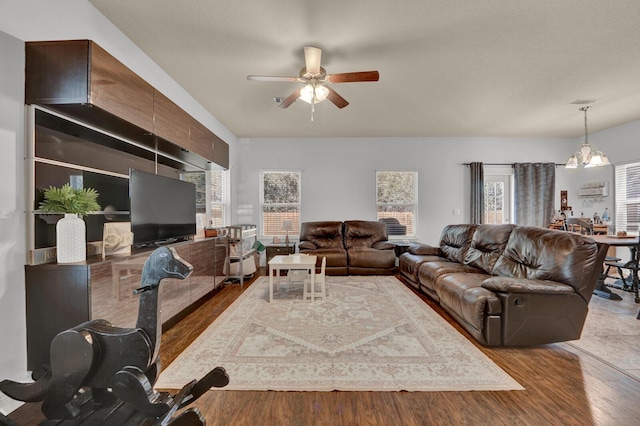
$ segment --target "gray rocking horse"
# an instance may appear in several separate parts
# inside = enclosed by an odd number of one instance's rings
[[[161,280],[167,278],[187,279],[194,268],[178,256],[174,249],[162,247],[155,250],[144,264],[140,287],[133,294],[140,294],[138,319],[135,328],[116,328],[105,320],[92,320],[60,333],[53,340],[50,347],[50,371],[34,382],[25,384],[6,380],[0,383],[0,390],[14,399],[24,401],[43,401],[42,412],[49,419],[71,420],[73,424],[93,423],[117,424],[127,417],[127,424],[148,423],[150,417],[156,420],[151,424],[192,425],[205,424],[197,409],[189,409],[175,419],[170,419],[178,409],[190,404],[211,387],[225,387],[230,380],[223,367],[217,367],[200,380],[188,383],[175,395],[157,392],[152,388],[161,370],[158,356],[161,336],[159,284]],[[102,408],[87,411],[86,406],[97,406]]]

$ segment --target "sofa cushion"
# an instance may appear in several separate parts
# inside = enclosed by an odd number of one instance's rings
[[[356,247],[372,247],[375,243],[388,240],[386,227],[382,222],[367,221],[353,220],[344,222],[344,245],[347,250]]]
[[[401,255],[398,260],[398,268],[400,273],[415,283],[418,283],[418,274],[419,266],[427,261],[431,261],[446,260],[442,258],[437,256],[431,256],[417,255],[407,252]]]
[[[395,267],[396,256],[394,250],[380,250],[373,248],[362,247],[364,248],[353,248],[348,251],[348,263],[350,268],[356,268],[360,267],[367,268],[392,269]]]
[[[549,294],[568,294],[575,293],[575,289],[571,286],[553,281],[521,278],[497,277],[492,277],[487,279],[482,283],[482,287],[494,291],[508,293]]]
[[[408,252],[415,255],[419,255],[438,256],[442,257],[443,254],[439,247],[434,247],[426,244],[420,243],[414,243],[409,246]]]
[[[515,227],[512,232],[503,253],[496,262],[492,271],[493,275],[506,277],[525,278],[554,281],[569,285],[580,292],[590,283],[591,272],[595,264],[598,248],[595,242],[590,238],[573,233],[532,227]]]
[[[444,228],[441,235],[440,248],[444,256],[448,259],[455,262],[463,263],[472,240],[474,232],[477,226],[474,224],[461,224],[459,225],[449,225]]]
[[[489,290],[482,287],[482,283],[489,275],[482,273],[454,273],[442,277],[436,284],[436,292],[442,305],[455,312],[470,325],[480,332],[484,329],[485,319],[487,315],[496,315],[501,313],[501,301],[494,293]]]
[[[440,276],[453,273],[482,273],[485,272],[472,266],[446,260],[437,260],[435,261],[430,261],[422,263],[418,270],[418,279],[421,285],[427,288],[435,291],[435,282]]]
[[[345,250],[341,248],[322,248],[318,249],[309,251],[301,251],[301,253],[305,253],[317,256],[317,260],[316,264],[318,267],[321,265],[321,261],[322,257],[326,257],[326,268],[343,267],[347,267],[347,254]]]
[[[487,273],[490,274],[496,261],[502,253],[512,231],[516,225],[510,224],[494,225],[484,224],[478,226],[475,231],[469,248],[465,258],[464,263],[481,269]]]
[[[306,222],[302,223],[301,227],[300,242],[309,242],[315,245],[315,248],[338,248],[343,249],[343,226],[342,222],[336,221],[323,221],[319,222]]]

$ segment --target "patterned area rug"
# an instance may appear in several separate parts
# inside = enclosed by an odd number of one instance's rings
[[[191,380],[200,378],[215,366],[223,366],[230,376],[230,384],[220,390],[344,391],[457,391],[480,390],[519,390],[523,388],[399,281],[393,277],[327,277],[327,300],[303,301],[301,289],[290,288],[288,292],[275,290],[273,303],[268,303],[268,277],[260,277],[188,347],[161,375],[155,387],[162,389],[178,389]]]

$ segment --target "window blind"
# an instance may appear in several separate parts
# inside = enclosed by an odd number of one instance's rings
[[[211,225],[215,227],[230,226],[230,170],[211,170],[210,182],[211,188],[210,193]]]
[[[615,165],[615,223],[616,231],[625,231],[633,233],[637,233],[640,225],[640,162]]]

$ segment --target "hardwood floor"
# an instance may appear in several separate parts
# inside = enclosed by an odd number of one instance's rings
[[[524,387],[526,391],[462,392],[287,392],[211,391],[202,396],[195,404],[206,418],[208,425],[479,425],[637,425],[640,417],[640,381],[565,343],[528,348],[490,348],[478,347]],[[243,292],[237,284],[221,287],[216,295],[163,334],[160,354],[163,366],[167,366],[223,311]],[[10,417],[21,425],[36,424],[43,419],[38,404],[27,404],[12,413]],[[448,315],[427,297],[416,292],[418,296],[438,312],[463,334],[467,335]],[[244,289],[251,285],[252,281],[245,281]]]

